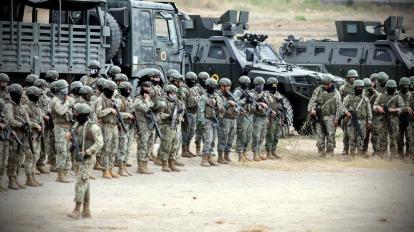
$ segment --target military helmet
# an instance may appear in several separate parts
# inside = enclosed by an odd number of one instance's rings
[[[40,78],[38,77],[40,76],[33,74],[29,74],[25,79],[25,84],[28,85],[33,85],[34,81]]]
[[[382,84],[386,83],[389,79],[389,76],[384,72],[379,72],[377,75],[377,79],[378,83]]]
[[[321,83],[324,84],[331,84],[332,82],[332,78],[330,74],[323,74],[321,79]]]
[[[208,86],[214,87],[218,84],[217,83],[214,79],[210,78],[209,77],[206,81],[205,79],[205,85]]]
[[[231,84],[232,84],[230,79],[226,78],[221,78],[219,81],[219,85],[222,86],[222,85],[227,86],[231,86]]]
[[[240,76],[238,80],[239,83],[246,84],[250,84],[251,82],[250,78],[248,76],[242,75],[244,76]]]
[[[20,95],[23,91],[23,87],[19,84],[15,84],[17,83],[13,84],[12,84],[7,87],[8,92],[12,93],[13,92],[20,93]]]
[[[105,79],[101,77],[97,79],[96,82],[96,86],[100,88],[103,88],[106,81],[106,79]]]
[[[278,82],[277,78],[273,77],[271,77],[266,80],[266,84],[278,84]]]
[[[108,89],[115,90],[117,87],[116,83],[113,81],[109,80],[105,80],[103,87],[104,89]]]
[[[386,83],[385,87],[388,88],[396,88],[397,86],[397,85],[395,81],[396,80],[388,80]]]
[[[362,80],[355,80],[354,84],[353,82],[353,87],[364,87],[365,85],[364,86],[364,81]]]
[[[410,80],[406,77],[402,77],[399,82],[399,86],[409,86],[410,84]]]
[[[350,77],[358,77],[358,72],[356,70],[352,69],[348,71],[347,75],[348,79]]]
[[[40,96],[41,95],[41,91],[38,87],[32,86],[31,86],[27,88],[26,93],[28,95]]]
[[[69,86],[67,82],[65,81],[67,80],[60,79],[62,80],[58,80],[52,83],[53,85],[54,90],[57,91],[68,87]]]
[[[254,78],[253,83],[254,85],[265,84],[265,82],[264,78],[263,78],[259,76]]]
[[[74,113],[79,114],[89,114],[91,113],[91,109],[89,105],[85,103],[76,103],[74,106]]]
[[[55,70],[48,70],[45,75],[45,77],[53,80],[58,80],[59,76],[59,73]]]
[[[75,81],[71,83],[70,86],[70,90],[72,90],[76,88],[81,88],[83,86],[82,82],[78,81]]]
[[[198,75],[198,80],[201,81],[206,81],[209,77],[210,79],[210,75],[206,72],[200,72]]]
[[[117,73],[114,79],[114,81],[125,81],[123,82],[128,81],[128,78],[125,74],[119,73],[118,75]]]
[[[48,84],[46,80],[42,79],[37,79],[33,84],[33,86],[35,86],[39,88],[47,88],[48,86]]]
[[[88,66],[89,69],[100,69],[100,65],[101,66],[99,62],[97,61],[91,61]]]
[[[132,89],[132,86],[130,82],[125,81],[125,82],[120,83],[118,86],[119,89]]]
[[[172,73],[169,78],[170,81],[176,81],[174,80],[179,81],[183,81],[183,76],[177,72],[178,73]]]
[[[89,86],[82,86],[79,91],[80,96],[81,95],[84,94],[88,94],[92,95],[93,93],[93,89]]]
[[[108,69],[108,74],[114,76],[117,74],[121,73],[121,69],[120,67],[115,65],[116,66],[111,66],[109,70]]]
[[[169,80],[173,74],[178,74],[179,72],[175,69],[170,69],[168,70],[166,75]]]
[[[167,92],[177,93],[178,90],[176,86],[174,85],[168,84],[170,85],[165,86],[164,91]]]
[[[166,102],[162,100],[158,100],[156,101],[155,102],[153,108],[154,110],[159,111],[163,109],[167,106]]]
[[[191,72],[187,72],[185,76],[185,79],[191,81],[195,82],[196,80],[197,82],[197,77],[196,73],[189,71]]]
[[[0,82],[9,82],[10,80],[9,76],[5,73],[0,73]]]
[[[371,82],[370,78],[364,78],[363,81],[365,87],[371,87],[372,86],[372,82]],[[355,82],[354,83],[355,85]]]
[[[371,74],[369,79],[372,81],[373,80],[377,80],[378,76],[378,73],[373,73]]]

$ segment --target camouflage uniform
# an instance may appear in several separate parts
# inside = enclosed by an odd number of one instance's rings
[[[282,101],[282,97],[278,91],[277,93],[277,91],[273,93],[269,91],[266,91],[267,96],[269,104],[269,106],[275,113],[276,111],[276,115],[270,115],[268,121],[266,137],[265,148],[267,152],[267,158],[274,159],[274,158],[278,158],[278,156],[276,156],[276,150],[278,142],[279,132],[281,124],[280,123],[280,116],[278,108],[280,107],[278,102]],[[277,84],[277,80],[276,78],[276,82],[273,82]],[[269,82],[270,78],[268,78]]]
[[[410,149],[410,145],[412,142],[412,137],[413,136],[408,133],[408,129],[409,119],[408,114],[404,109],[399,116],[399,129],[397,143],[398,147],[398,151],[401,158],[408,157],[408,154]],[[400,79],[400,96],[402,97],[405,106],[408,106],[408,101],[412,94],[409,90],[409,88],[410,82],[408,78],[404,77]],[[404,150],[404,145],[405,147],[405,153]],[[404,90],[401,88],[405,88]]]
[[[235,106],[230,105],[229,101],[232,100],[226,96],[226,94],[220,91],[221,102],[225,110],[223,117],[219,118],[218,139],[218,162],[226,164],[231,161],[229,157],[229,154],[231,151],[236,134],[237,128],[237,121],[236,119],[238,115],[235,110]],[[223,157],[223,152],[224,154],[224,160]],[[220,80],[221,82],[224,78]]]
[[[128,115],[133,112],[132,103],[133,103],[131,98],[120,95],[119,96],[120,104],[121,104],[119,109],[122,115],[122,117],[127,128],[127,132],[124,132],[122,129],[119,133],[119,147],[117,155],[116,162],[121,163],[125,163],[128,161],[130,149],[130,137],[135,135],[134,134],[134,121],[129,118]],[[129,113],[127,114],[124,113]]]
[[[409,122],[407,128],[407,138],[409,135],[412,142],[414,139],[414,115],[412,114],[410,115],[408,115],[409,120],[407,121]],[[407,100],[406,105],[407,109],[406,109],[408,112],[408,108],[412,111],[410,112],[414,111],[414,95],[412,92],[410,96]],[[407,152],[410,159],[413,160],[414,156],[414,145],[411,143],[409,147]]]
[[[195,137],[195,141],[196,147],[201,147],[201,141],[202,143],[204,129],[202,124],[199,123],[201,122],[196,121]],[[201,98],[202,95],[206,93],[205,89],[199,84],[195,84],[195,85],[193,88],[197,93],[200,98]],[[198,154],[196,155],[200,155],[202,154]]]
[[[344,118],[344,119],[341,126],[343,131],[343,143],[344,147],[343,154],[348,154],[349,150],[349,139],[348,131],[347,127],[349,123],[347,118]],[[347,82],[339,88],[339,91],[341,95],[342,100],[343,99],[350,94],[353,90],[352,84],[348,82]]]
[[[2,151],[0,154],[0,192],[4,190],[6,190],[1,185],[1,181],[6,169],[9,155],[9,140],[14,139],[12,138],[7,138],[5,129],[1,128],[6,125],[5,117],[4,113],[5,109],[5,103],[4,99],[0,98],[0,151]]]
[[[374,155],[377,154],[378,150],[378,142],[377,144],[378,131],[376,128],[378,124],[378,119],[377,114],[372,114],[372,127],[367,129],[363,147],[364,153],[366,153],[368,149],[370,139],[372,144]],[[375,89],[371,88],[371,91],[367,90],[364,92],[365,96],[369,99],[371,107],[371,112],[373,109],[373,105],[376,99],[379,94]]]
[[[197,86],[194,86],[188,89],[189,94],[186,96],[185,101],[184,100],[186,106],[185,121],[187,123],[183,123],[184,128],[183,131],[183,136],[182,141],[184,147],[185,145],[185,149],[189,152],[189,148],[191,141],[195,134],[196,128],[196,119],[198,103],[200,97],[199,93],[198,88]]]
[[[234,96],[240,103],[247,114],[242,114],[242,113],[237,116],[237,134],[236,145],[239,156],[244,156],[239,159],[243,158],[243,161],[246,161],[247,157],[246,158],[246,153],[252,137],[253,124],[251,123],[253,119],[252,118],[251,110],[252,106],[247,101],[246,96],[243,96],[243,92],[241,88],[237,88],[234,92]],[[251,91],[245,90],[248,95]]]
[[[264,112],[263,108],[259,108],[256,106],[253,110],[253,117],[252,119],[253,123],[252,138],[252,143],[251,145],[253,153],[258,155],[259,157],[261,152],[261,147],[265,139],[265,138],[267,131],[268,119],[265,112]],[[264,91],[260,92],[260,93],[253,90],[252,95],[256,100],[259,104],[262,103],[267,103],[268,101],[267,97]],[[257,161],[257,158],[253,160]]]

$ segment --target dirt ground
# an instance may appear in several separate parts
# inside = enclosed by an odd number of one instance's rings
[[[314,152],[315,148],[313,140],[297,136],[281,140],[279,154],[284,158],[280,161],[264,161],[257,163],[241,164],[234,162],[230,165],[207,168],[199,166],[200,158],[183,159],[186,165],[181,173],[162,173],[159,167],[151,165],[154,175],[137,175],[117,180],[103,180],[98,172],[93,173],[100,178],[91,182],[92,198],[92,219],[75,221],[69,219],[65,215],[73,209],[74,184],[63,184],[55,182],[56,174],[41,175],[39,179],[45,183],[44,187],[0,193],[0,231],[192,231],[377,231],[413,231],[414,165],[396,161],[389,162],[377,159],[344,158],[340,155],[341,147],[337,147],[333,158],[319,159]],[[136,162],[130,169],[136,171]],[[20,176],[21,182],[25,178]]]

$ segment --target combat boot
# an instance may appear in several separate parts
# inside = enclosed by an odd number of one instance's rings
[[[129,176],[133,176],[132,173],[129,172],[127,168],[126,163],[123,163],[124,172]]]
[[[68,176],[68,170],[63,170],[64,177],[70,182],[73,182],[73,180],[71,180]]]
[[[148,166],[147,168],[148,162],[143,161],[139,161],[138,164],[138,168],[137,172],[141,174],[153,174],[153,172],[149,171]]]
[[[124,167],[124,163],[121,162],[119,165],[118,171],[118,175],[123,177],[127,177],[130,176],[126,173],[125,172]]]
[[[10,177],[9,175],[9,180],[8,189],[17,190],[19,190],[20,189],[16,182],[16,178],[14,177]]]
[[[162,171],[165,172],[171,172],[171,168],[170,170],[168,161],[164,161],[163,159],[162,164]]]
[[[105,170],[105,168],[101,166],[100,161],[100,157],[97,157],[96,160],[95,167],[94,165],[94,170],[98,170],[103,171]]]
[[[58,176],[56,180],[57,182],[66,183],[70,183],[70,180],[66,179],[66,178],[64,174],[63,170],[59,170],[58,172]]]
[[[109,169],[105,169],[103,172],[103,176],[101,176],[105,179],[112,179],[112,177],[109,172]]]
[[[230,153],[228,152],[224,152],[224,160],[228,163],[232,162],[232,160],[230,158]]]
[[[267,149],[266,154],[267,159],[273,160],[276,159],[276,158],[272,156],[272,154],[270,150],[268,150]]]
[[[249,157],[247,151],[244,151],[243,154],[243,158],[245,162],[252,162],[252,161]]]
[[[182,152],[181,157],[190,158],[192,158],[192,156],[188,153],[187,148],[185,145],[182,145]]]
[[[35,183],[39,186],[43,186],[43,184],[39,181],[36,179],[35,175],[32,175],[32,178]],[[32,168],[35,169],[37,168]]]
[[[33,180],[32,175],[25,175],[27,176],[25,185],[31,187],[39,187]]]
[[[90,207],[90,202],[85,200],[83,204],[83,208],[81,216],[83,217],[81,218],[91,218]]]
[[[224,161],[223,157],[223,153],[222,152],[218,152],[218,156],[217,163],[223,164],[227,164],[228,163]]]
[[[154,159],[154,164],[158,166],[161,166],[162,164],[161,158],[158,156]]]
[[[196,155],[190,151],[190,146],[188,143],[186,146],[186,150],[188,154],[192,157],[196,157]]]
[[[206,167],[210,167],[210,165],[207,159],[207,155],[203,155],[202,157],[201,166]]]
[[[169,160],[169,162],[168,162],[170,170],[174,172],[180,172],[181,170],[176,167],[175,164],[175,160]]]
[[[202,156],[201,151],[201,145],[202,144],[198,143],[196,145],[196,155],[198,156]]]
[[[213,157],[209,155],[207,158],[207,160],[211,167],[212,166],[220,166],[214,161]]]
[[[259,152],[259,156],[261,160],[267,160],[266,156],[262,154]]]
[[[257,152],[253,152],[253,161],[261,161],[262,160],[258,154]]]
[[[109,174],[110,174],[112,178],[119,178],[120,176],[114,172],[113,173],[113,169],[111,167],[109,170]]]
[[[7,188],[6,188],[1,185],[1,181],[2,177],[0,175],[0,192],[3,191],[7,191]]]
[[[55,165],[51,165],[50,168],[51,173],[52,172],[56,172],[57,174],[58,170]]]
[[[276,154],[276,150],[272,150],[271,153],[273,158],[274,157],[276,159],[282,159],[282,157],[281,157]]]
[[[41,165],[43,166],[38,165],[40,166],[37,166],[37,170],[42,174],[49,174],[49,170],[48,172],[45,168],[45,166]]]
[[[68,217],[76,219],[80,219],[79,218],[81,214],[80,210],[81,210],[82,203],[80,202],[76,202],[76,204],[74,210],[71,212],[73,213],[67,214]]]

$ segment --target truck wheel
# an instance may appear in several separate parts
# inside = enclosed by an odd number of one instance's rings
[[[118,51],[119,50],[122,38],[122,33],[118,23],[112,15],[108,13],[106,13],[106,18],[107,24],[110,28],[110,36],[107,40],[107,44],[111,45],[110,46],[110,47],[106,49],[106,62],[110,62],[113,57],[115,56]]]
[[[284,137],[292,135],[295,133],[295,129],[293,125],[293,117],[294,119],[293,109],[291,104],[289,100],[283,95],[282,96],[283,104],[282,104],[284,108],[283,109],[284,114],[282,114],[282,120],[283,118],[286,120],[283,120],[281,125],[282,130],[279,131],[279,135],[280,137]]]

